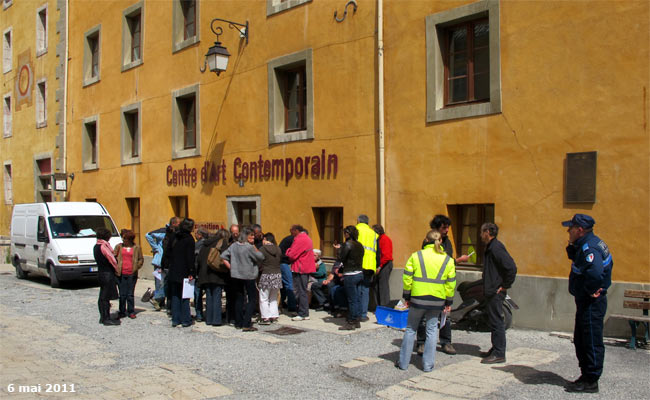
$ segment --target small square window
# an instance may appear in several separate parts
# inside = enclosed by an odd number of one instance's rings
[[[92,170],[98,168],[99,146],[99,141],[98,116],[86,118],[83,122],[82,143],[82,154],[83,170]]]
[[[501,113],[500,41],[499,0],[484,0],[474,3],[433,14],[426,17],[426,26],[427,78],[426,82],[427,94],[427,123],[461,118]]]
[[[307,3],[311,2],[313,0],[267,0],[267,17],[281,12],[301,5]]]
[[[101,46],[101,25],[99,25],[86,32],[84,36],[84,57],[83,61],[84,71],[84,77],[83,82],[84,86],[92,84],[100,80],[100,68]]]
[[[45,80],[37,82],[36,89],[36,128],[42,128],[47,126],[47,85]]]
[[[172,117],[172,158],[178,158],[187,157],[200,155],[200,124],[198,84],[187,88],[173,92]]]
[[[12,136],[12,101],[11,96],[12,95],[8,94],[3,97],[3,137],[7,138]]]
[[[326,207],[318,208],[314,207],[313,210],[314,215],[320,240],[320,248],[322,252],[322,257],[334,258],[336,257],[335,250],[333,246],[334,244],[343,242],[343,207]]]
[[[123,13],[123,32],[122,55],[122,71],[132,68],[138,65],[142,64],[142,49],[143,27],[143,2],[140,2],[128,8]]]
[[[227,207],[228,221],[229,225],[233,224],[244,225],[261,224],[261,214],[260,212],[261,196],[227,196]]]
[[[129,106],[122,107],[122,120],[121,127],[122,149],[122,165],[137,163],[141,162],[141,103],[137,103]]]
[[[13,204],[12,181],[12,167],[11,162],[5,162],[3,170],[4,186],[4,190],[5,204]]]
[[[313,100],[312,51],[309,49],[304,51],[272,60],[268,64],[269,126],[269,143],[280,143],[300,140],[313,139]]]
[[[36,55],[37,57],[47,53],[48,43],[48,31],[47,27],[48,19],[48,10],[47,4],[37,9],[36,20]]]
[[[172,7],[173,7],[172,36],[172,51],[175,52],[199,42],[200,38],[200,32],[197,21],[200,21],[200,2],[193,0],[173,0]]]
[[[13,43],[12,28],[10,27],[3,32],[3,73],[6,73],[12,70],[12,65],[13,61],[12,54],[12,45]]]
[[[173,211],[174,215],[180,218],[189,218],[189,213],[188,196],[169,196],[170,203]]]

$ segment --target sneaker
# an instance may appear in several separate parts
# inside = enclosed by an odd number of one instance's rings
[[[298,315],[294,317],[293,316],[292,321],[297,321],[310,320],[310,317],[308,316],[303,317]]]
[[[441,350],[442,352],[450,355],[454,355],[458,353],[451,343],[446,343],[441,346]]]
[[[152,298],[149,302],[151,303],[156,311],[160,311],[161,309],[161,307],[158,301],[157,300]]]
[[[132,313],[127,316],[131,319],[135,319],[136,318],[136,314],[134,313]]]

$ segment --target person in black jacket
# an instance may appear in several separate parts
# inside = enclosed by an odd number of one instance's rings
[[[204,317],[206,325],[218,326],[222,326],[222,292],[229,279],[230,274],[229,270],[223,263],[219,266],[219,270],[214,269],[208,265],[208,256],[212,247],[217,247],[222,254],[229,246],[230,233],[224,229],[220,229],[215,236],[204,239],[202,247],[200,248],[197,260],[197,269],[198,281],[202,289],[204,289],[206,294],[206,307]]]
[[[357,241],[358,237],[358,229],[351,225],[345,227],[343,232],[346,242],[342,245],[335,245],[335,248],[340,248],[338,259],[343,265],[342,271],[344,278],[343,282],[348,302],[348,313],[346,325],[339,328],[341,330],[353,330],[360,327],[360,320],[362,311],[361,296],[361,286],[363,283],[363,266],[364,247]]]
[[[97,242],[93,249],[93,253],[98,267],[98,279],[100,286],[98,305],[100,316],[99,323],[107,326],[120,325],[120,321],[110,319],[110,301],[112,296],[117,293],[116,282],[117,261],[113,254],[113,250],[108,242],[111,237],[111,232],[105,228],[98,228],[96,232]]]
[[[168,271],[171,261],[171,246],[174,240],[175,234],[178,230],[179,225],[182,220],[178,217],[175,216],[170,219],[169,224],[165,228],[165,235],[162,242],[163,253],[161,260],[161,268],[164,277],[163,288],[165,295],[165,301],[168,314],[171,314],[171,297],[169,287]]]
[[[492,348],[487,352],[480,353],[485,358],[480,362],[486,364],[505,363],[506,344],[505,327],[503,316],[503,302],[507,293],[506,292],[514,283],[517,271],[516,264],[502,243],[496,239],[498,232],[498,226],[493,223],[484,223],[481,227],[481,240],[486,244],[483,273],[482,277],[484,294],[487,302],[486,308],[491,334]]]
[[[171,246],[170,251],[165,250],[163,254],[168,253],[170,262],[168,276],[171,301],[172,327],[182,324],[183,327],[188,327],[192,325],[192,320],[190,310],[190,303],[189,298],[182,298],[183,284],[184,279],[188,278],[191,282],[195,274],[195,263],[194,258],[195,242],[191,233],[194,226],[194,220],[185,218],[179,225],[179,230],[175,233]]]

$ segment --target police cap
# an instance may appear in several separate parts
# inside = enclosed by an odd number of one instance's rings
[[[571,220],[566,221],[562,222],[562,226],[566,227],[577,226],[581,227],[584,229],[591,229],[595,223],[595,220],[591,216],[584,214],[575,214]]]

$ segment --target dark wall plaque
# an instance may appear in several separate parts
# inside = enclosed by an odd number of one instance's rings
[[[596,181],[597,159],[597,151],[591,152],[567,153],[566,162],[565,199],[565,203],[594,203],[596,200]]]

